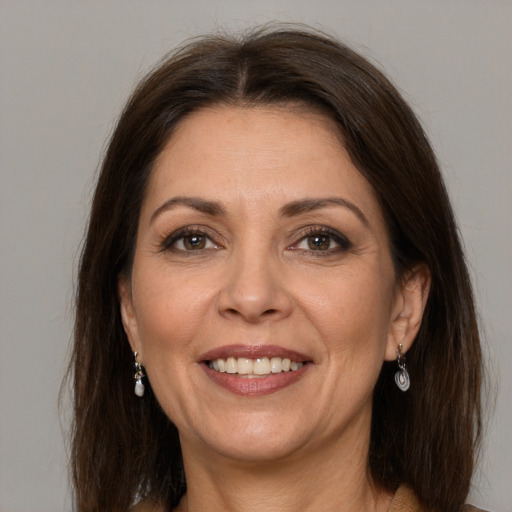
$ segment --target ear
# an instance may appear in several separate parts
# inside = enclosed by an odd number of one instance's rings
[[[118,281],[118,295],[123,326],[129,342],[132,352],[137,352],[137,358],[142,364],[142,350],[135,311],[133,304],[131,289],[131,284],[129,279],[121,276]]]
[[[405,274],[397,286],[388,336],[388,340],[385,357],[386,360],[391,361],[396,359],[396,351],[400,344],[404,353],[406,353],[412,345],[420,327],[424,310],[426,305],[430,289],[431,277],[428,267],[424,264],[418,264]]]

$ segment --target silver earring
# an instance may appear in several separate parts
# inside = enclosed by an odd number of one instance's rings
[[[135,385],[134,389],[135,395],[139,397],[143,397],[145,391],[145,387],[142,382],[142,378],[146,376],[143,371],[142,366],[137,358],[138,353],[134,351],[135,364],[134,362],[135,370],[135,376],[134,374],[135,381]]]
[[[395,375],[395,380],[396,384],[400,390],[404,392],[408,390],[410,386],[410,378],[405,366],[406,359],[402,352],[402,343],[396,348],[397,358],[397,364],[399,368]]]

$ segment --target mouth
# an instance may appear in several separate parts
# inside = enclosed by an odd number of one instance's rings
[[[209,368],[217,372],[231,374],[236,374],[240,377],[247,378],[264,378],[270,375],[279,374],[283,372],[294,372],[302,368],[305,363],[301,361],[293,361],[289,358],[273,357],[263,357],[254,359],[243,357],[229,357],[226,359],[220,358],[206,362]]]
[[[215,349],[201,356],[200,363],[209,378],[215,383],[237,395],[248,396],[257,396],[276,392],[293,384],[304,376],[312,364],[312,360],[305,355],[276,346],[249,346],[233,345]]]

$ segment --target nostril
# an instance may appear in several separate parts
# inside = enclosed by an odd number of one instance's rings
[[[222,289],[218,299],[218,310],[221,315],[233,319],[242,318],[251,323],[257,322],[262,320],[271,321],[280,319],[289,315],[292,309],[292,303],[288,295],[284,293],[282,289],[275,286],[259,286],[258,283],[254,284],[242,282],[239,279],[229,283]]]
[[[237,308],[227,308],[223,311],[225,316],[234,318],[238,317],[242,317],[251,322],[260,321],[264,319],[270,319],[274,317],[277,317],[279,313],[279,309],[275,308],[270,308],[265,310],[261,312],[245,311],[238,310]]]

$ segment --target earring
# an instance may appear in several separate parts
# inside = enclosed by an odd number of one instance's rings
[[[397,363],[399,370],[395,374],[395,380],[396,384],[400,390],[404,392],[408,390],[410,386],[410,378],[405,366],[406,359],[402,352],[402,343],[396,348],[397,358]]]
[[[142,378],[146,376],[143,371],[142,366],[137,358],[138,353],[134,351],[135,364],[134,362],[135,369],[135,373],[134,377],[135,381],[134,393],[139,397],[143,397],[145,391],[145,387],[142,382]]]

